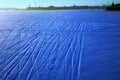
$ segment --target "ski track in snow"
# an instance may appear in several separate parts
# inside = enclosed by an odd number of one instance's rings
[[[89,10],[71,10],[41,11],[0,11],[0,80],[120,80],[120,43],[120,11],[116,11],[107,12],[100,9],[96,9],[92,10],[88,9]]]

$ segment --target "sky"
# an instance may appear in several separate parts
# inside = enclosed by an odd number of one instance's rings
[[[52,5],[55,6],[64,6],[75,5],[73,4],[78,5],[98,5],[109,4],[113,1],[111,0],[0,0],[0,8],[24,8],[30,6],[28,5],[35,6],[43,6],[43,7]],[[115,2],[120,2],[120,0],[115,0]]]

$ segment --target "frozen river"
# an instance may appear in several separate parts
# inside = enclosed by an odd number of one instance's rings
[[[100,9],[96,9],[90,10],[91,9],[85,10],[68,10],[34,11],[16,11],[12,10],[4,11],[0,11],[0,80],[120,80],[120,11],[112,11],[108,12],[104,10]]]

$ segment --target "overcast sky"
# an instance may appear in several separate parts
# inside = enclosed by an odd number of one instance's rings
[[[70,5],[74,5],[72,4],[81,5],[99,5],[108,4],[112,2],[112,0],[0,0],[0,8],[9,8],[10,7],[23,8],[27,7],[29,5],[36,6],[34,5],[39,6],[47,6],[51,5],[56,6],[62,6],[67,5],[65,6]],[[115,2],[120,2],[120,0],[115,0]]]

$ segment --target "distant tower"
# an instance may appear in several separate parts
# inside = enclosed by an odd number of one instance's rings
[[[29,5],[29,9],[31,6],[32,5]]]
[[[114,6],[114,0],[112,0],[112,6]]]

